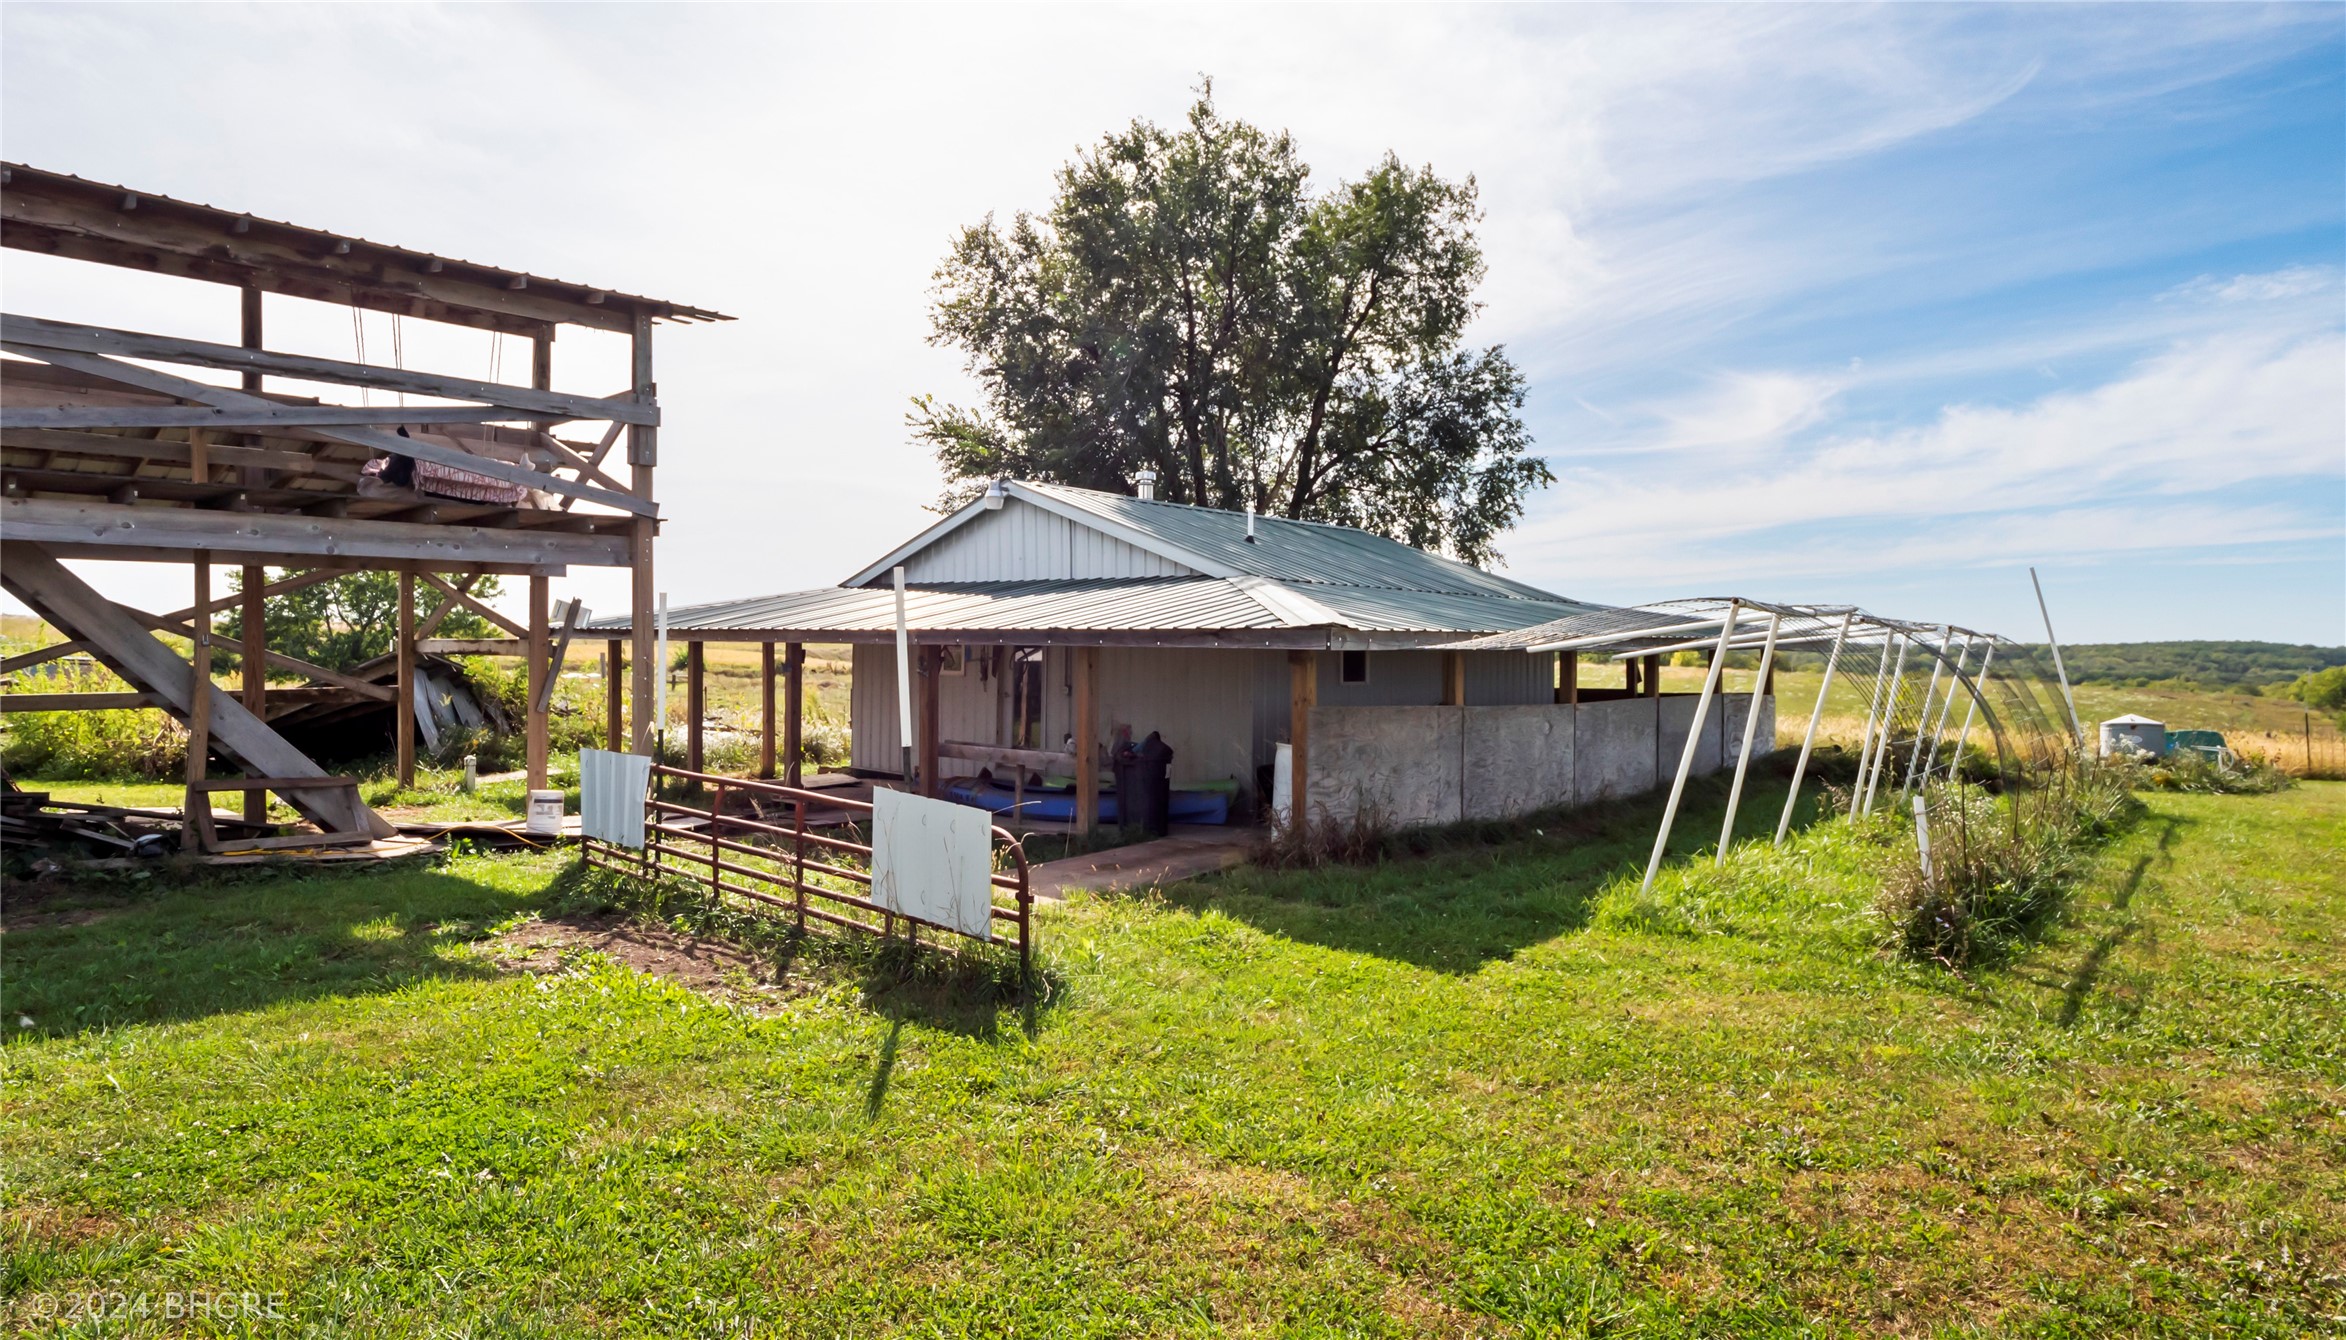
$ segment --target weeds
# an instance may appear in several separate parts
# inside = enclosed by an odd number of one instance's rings
[[[2123,776],[2127,785],[2135,789],[2205,794],[2270,794],[2295,785],[2297,780],[2262,753],[2212,755],[2195,750],[2179,750],[2162,758],[2116,758],[2105,765]]]
[[[1886,869],[1879,901],[1887,947],[1897,955],[1962,971],[1997,958],[2055,921],[2094,850],[2144,812],[2123,770],[2090,765],[2052,775],[2046,784],[1997,797],[1965,787],[1932,787],[1922,799],[1930,855],[1926,864],[1919,847]]]

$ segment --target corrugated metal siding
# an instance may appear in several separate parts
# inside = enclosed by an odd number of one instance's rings
[[[1153,578],[1198,576],[1194,569],[1013,497],[1001,508],[967,522],[911,557],[905,565],[908,582],[920,583]]]
[[[1554,705],[1555,662],[1553,653],[1531,655],[1520,652],[1465,653],[1466,702],[1468,706]]]
[[[1439,704],[1441,697],[1441,658],[1438,653],[1409,651],[1375,651],[1368,654],[1369,680],[1364,684],[1341,683],[1341,654],[1316,654],[1319,703],[1329,706],[1402,706]]]
[[[579,751],[581,786],[581,828],[585,836],[622,847],[641,848],[644,844],[644,808],[652,759],[644,756],[587,748]]]
[[[1176,787],[1209,780],[1236,779],[1245,791],[1253,790],[1255,757],[1250,718],[1255,676],[1253,663],[1265,653],[1195,649],[1103,648],[1099,653],[1103,738],[1110,738],[1118,725],[1129,725],[1136,742],[1154,729],[1176,750],[1170,773]]]
[[[851,764],[856,768],[896,773],[901,764],[895,667],[896,649],[890,644],[855,644],[851,649],[850,720],[851,732]]]

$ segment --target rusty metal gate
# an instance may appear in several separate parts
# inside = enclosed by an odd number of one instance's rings
[[[843,811],[869,822],[872,803],[762,781],[718,776],[655,764],[645,801],[644,846],[638,850],[587,836],[580,841],[587,864],[638,878],[679,877],[706,884],[718,899],[730,895],[790,911],[802,926],[812,920],[885,937],[894,936],[901,922],[908,940],[916,943],[920,925],[958,936],[959,930],[882,907],[871,899],[872,846],[810,828],[809,814]],[[1031,976],[1032,901],[1027,860],[1017,837],[994,825],[995,870],[990,879],[995,901],[990,914],[997,938],[1016,945],[1023,980]],[[709,798],[705,809],[662,795],[662,782],[695,784]],[[729,797],[746,799],[756,817],[724,813]]]

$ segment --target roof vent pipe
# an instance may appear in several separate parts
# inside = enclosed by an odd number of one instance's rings
[[[1246,522],[1247,526],[1245,540],[1249,544],[1257,543],[1256,530],[1256,513],[1254,503],[1249,499],[1246,508]]]
[[[1156,492],[1157,473],[1153,470],[1143,469],[1135,475],[1135,496],[1141,500],[1155,500]]]

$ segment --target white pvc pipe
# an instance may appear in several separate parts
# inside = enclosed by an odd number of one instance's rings
[[[1945,650],[1950,637],[1951,626],[1942,625],[1940,642],[1934,652],[1932,674],[1918,711],[1916,736],[1912,747],[1903,790],[1912,790],[1915,784],[1916,772],[1921,762],[1924,745],[1924,734],[1930,723],[1932,708],[1937,695],[1937,689],[1946,665]]]
[[[904,782],[908,788],[913,782],[912,752],[915,727],[913,718],[911,681],[912,675],[906,603],[905,567],[898,565],[893,570],[894,604],[900,732],[900,768]]]
[[[1959,734],[1951,770],[1959,769],[1962,756],[1980,699],[1986,691],[1989,672],[1995,652],[1995,645],[1992,639],[1989,643],[1981,666],[1974,678],[1975,689],[1967,704],[1967,710],[1962,729]]]
[[[1906,638],[1901,641],[1900,648],[1884,708],[1881,733],[1871,774],[1866,783],[1863,809],[1863,813],[1870,816],[1894,734],[1896,709],[1903,682],[1903,668],[1914,639]]]
[[[1740,602],[1730,602],[1718,641],[1676,774],[1642,886],[1643,891],[1650,892],[1668,841],[1682,794],[1694,760],[1709,707],[1720,679],[1740,607]]]
[[[2049,616],[2049,611],[2036,570],[2031,566],[2030,573],[2062,690],[2076,748],[2082,751],[2085,743],[2070,684],[2067,679],[2060,649]]]
[[[1751,696],[1739,755],[1737,760],[1719,843],[1715,855],[1714,864],[1722,863],[1731,843],[1733,828],[1749,762],[1753,751],[1757,723],[1776,644],[1776,635],[1782,620],[1781,613],[1771,613],[1768,633]]]
[[[1804,738],[1786,802],[1775,837],[1775,844],[1780,846],[1787,833],[1813,747],[1832,680],[1854,612],[1845,615],[1829,655],[1820,688]]]
[[[1895,634],[1881,646],[1877,659],[1865,726],[1861,735],[1859,772],[1853,783],[1850,814],[1854,818],[1859,813],[1866,776],[1871,764],[1876,723],[1887,678],[1885,673],[1890,655],[1890,646],[1904,634]]]
[[[1966,632],[1954,664],[1954,674],[1947,696],[1942,704],[1937,721],[1932,728],[1931,744],[1922,766],[1921,781],[1926,787],[1935,768],[1936,757],[1947,720],[1951,714],[1952,704],[1957,694],[1964,691],[1963,665],[1973,640],[1973,634]]]

